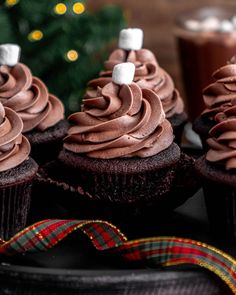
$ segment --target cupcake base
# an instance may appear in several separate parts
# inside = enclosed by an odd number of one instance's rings
[[[219,237],[234,239],[236,238],[236,175],[226,171],[222,170],[206,161],[205,156],[203,156],[197,160],[195,164],[196,170],[202,179],[202,183],[207,212],[211,230],[212,234]]]
[[[7,240],[16,233],[24,228],[26,224],[30,206],[32,182],[35,176],[38,169],[38,166],[35,161],[31,158],[30,158],[18,166],[9,170],[0,173],[0,235],[1,239]]]
[[[150,200],[161,197],[164,194],[169,191],[174,176],[175,164],[179,161],[180,155],[180,149],[174,142],[169,148],[154,156],[145,158],[134,158],[98,159],[90,158],[86,156],[82,156],[66,150],[65,149],[60,152],[58,159],[61,163],[63,168],[59,173],[58,177],[74,187],[80,189],[90,198],[100,200],[107,200],[112,202],[125,203],[130,203],[145,200]]]
[[[84,191],[78,189],[62,180],[58,180],[58,171],[62,171],[62,164],[57,161],[50,162],[40,168],[37,180],[34,188],[31,214],[32,222],[47,218],[58,218],[97,219],[108,220],[123,229],[126,234],[133,235],[137,233],[144,235],[155,233],[163,216],[170,214],[174,209],[182,204],[196,193],[200,186],[194,173],[194,159],[182,153],[179,161],[175,164],[174,173],[174,177],[169,185],[168,191],[159,197],[147,198],[130,202],[114,202],[107,199],[99,200],[84,194]],[[158,185],[154,189],[155,192],[159,189]]]
[[[185,112],[181,112],[183,113],[173,115],[172,117],[166,119],[171,123],[175,137],[174,141],[179,145],[181,145],[182,136],[185,124],[187,123],[188,117],[186,113]]]
[[[36,160],[37,163],[42,164],[52,160],[56,158],[60,150],[62,149],[63,139],[66,135],[69,127],[69,123],[65,120],[60,120],[56,125],[51,127],[44,131],[39,131],[35,130],[28,132],[24,134],[27,138],[29,141],[31,145],[31,157]]]

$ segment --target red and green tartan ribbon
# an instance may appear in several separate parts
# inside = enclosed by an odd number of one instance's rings
[[[112,250],[128,260],[152,262],[152,265],[173,266],[183,264],[193,264],[205,268],[214,273],[226,283],[234,294],[236,294],[236,261],[234,258],[220,250],[204,243],[188,239],[173,237],[158,237],[141,239],[128,241],[126,237],[116,227],[109,223],[104,221],[88,220],[84,221],[76,220],[65,220],[51,219],[38,222],[30,226],[17,234],[8,241],[0,240],[0,254],[5,255],[12,255],[27,252],[32,252],[45,251],[53,247],[59,242],[72,232],[79,229],[83,231],[89,238],[97,250]]]

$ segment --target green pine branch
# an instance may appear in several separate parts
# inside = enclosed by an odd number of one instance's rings
[[[80,101],[85,91],[88,80],[96,77],[103,66],[104,61],[110,52],[111,46],[115,44],[120,30],[126,26],[126,21],[121,8],[116,6],[104,6],[100,11],[93,13],[86,10],[83,14],[78,15],[74,13],[72,7],[76,0],[60,1],[53,0],[47,1],[20,0],[17,4],[11,7],[6,6],[4,3],[0,4],[0,25],[1,29],[0,38],[0,43],[18,43],[22,49],[21,61],[27,64],[31,69],[33,74],[40,77],[46,84],[51,92],[57,95],[64,103],[67,114],[74,111],[79,110]],[[44,36],[41,40],[32,42],[28,39],[28,35],[34,30],[41,30]],[[54,6],[62,1],[67,7],[67,12],[63,15],[57,15],[54,11]],[[69,62],[66,58],[66,53],[72,49],[78,51],[78,59],[73,62]],[[80,2],[86,4],[84,0]]]

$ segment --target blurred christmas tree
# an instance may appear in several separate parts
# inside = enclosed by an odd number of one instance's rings
[[[110,50],[109,45],[117,39],[120,29],[125,26],[125,19],[121,8],[114,6],[105,6],[100,11],[93,13],[86,10],[85,1],[77,1],[69,0],[65,1],[49,0],[36,1],[28,0],[0,0],[0,43],[16,43],[20,45],[22,49],[21,56],[21,61],[27,64],[35,75],[40,77],[47,85],[50,91],[60,97],[63,101],[65,105],[67,113],[74,111],[79,109],[79,103],[89,80],[97,76],[102,67],[103,62]]]

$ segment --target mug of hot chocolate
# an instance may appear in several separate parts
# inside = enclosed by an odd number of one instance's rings
[[[236,14],[234,9],[225,6],[223,7],[206,7],[186,12],[185,12],[177,17],[175,25],[175,34],[178,52],[181,68],[185,93],[186,106],[190,121],[193,122],[196,117],[204,110],[204,103],[202,97],[202,90],[213,81],[212,74],[216,69],[226,64],[229,59],[236,53]]]

